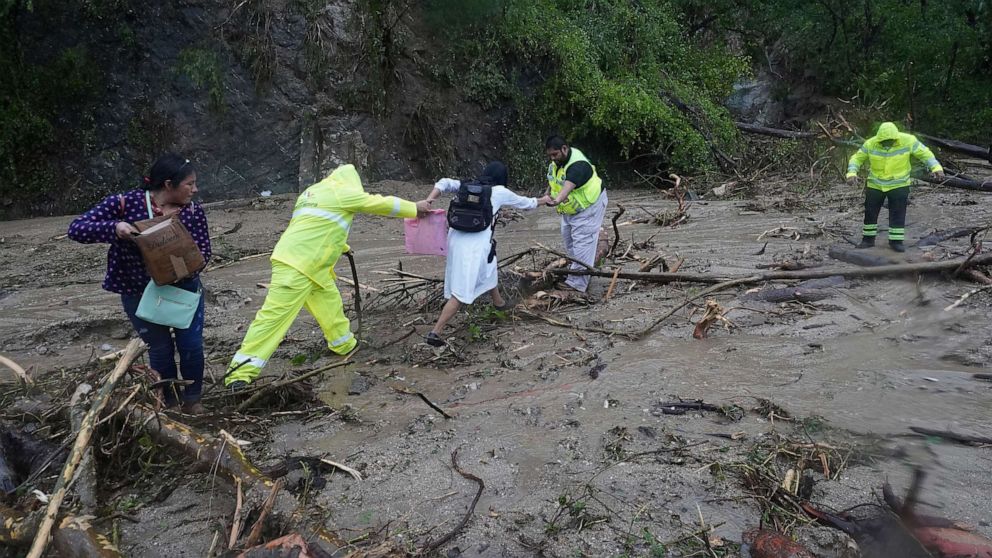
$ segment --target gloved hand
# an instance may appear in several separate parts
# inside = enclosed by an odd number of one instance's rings
[[[850,176],[852,177],[847,177],[846,180],[847,184],[854,186],[858,185],[860,183],[860,179],[856,176]]]
[[[945,175],[943,171],[937,171],[933,173],[934,178],[941,181],[945,180]]]

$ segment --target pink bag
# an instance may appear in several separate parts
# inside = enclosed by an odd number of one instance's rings
[[[425,217],[416,219],[404,219],[405,231],[405,248],[407,253],[411,254],[434,255],[446,256],[447,252],[447,237],[448,227],[445,209],[438,209],[433,211]]]

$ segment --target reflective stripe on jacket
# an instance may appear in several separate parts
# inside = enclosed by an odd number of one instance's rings
[[[355,213],[363,213],[395,217],[417,217],[416,204],[393,196],[370,195],[364,191],[360,178],[353,165],[347,164],[337,168],[325,179],[311,186],[298,197],[290,223],[275,246],[271,259],[290,265],[321,286],[326,286],[336,279],[333,269],[340,256],[348,250],[347,238]]]
[[[933,153],[913,135],[899,132],[894,123],[886,122],[880,126],[878,134],[868,139],[850,159],[847,171],[847,178],[856,176],[866,159],[869,163],[868,188],[886,191],[910,185],[912,165],[911,159],[915,158],[926,166],[931,173],[943,170]],[[895,140],[891,148],[886,149],[881,143],[886,140]]]
[[[584,184],[576,186],[569,194],[566,200],[556,206],[557,213],[570,215],[575,214],[588,207],[597,201],[602,190],[602,182],[596,171],[595,165],[592,165],[580,150],[570,146],[570,157],[568,162],[560,169],[554,161],[549,164],[547,178],[549,184],[551,197],[555,199],[562,189],[568,168],[573,164],[580,161],[588,162],[592,168],[593,173],[591,178]]]

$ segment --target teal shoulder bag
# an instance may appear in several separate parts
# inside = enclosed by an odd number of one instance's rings
[[[148,322],[179,329],[186,329],[190,326],[198,308],[202,294],[201,290],[193,292],[169,285],[158,285],[152,279],[146,287],[139,302],[135,315],[139,318]],[[149,218],[153,217],[149,193],[146,192],[146,201]]]
[[[156,285],[154,281],[149,281],[140,300],[135,314],[139,318],[149,322],[178,329],[187,329],[191,324],[199,305],[202,294],[200,291],[193,292],[169,285]]]

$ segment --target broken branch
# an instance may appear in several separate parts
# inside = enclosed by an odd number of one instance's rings
[[[49,500],[44,519],[37,532],[27,558],[41,558],[49,542],[49,536],[54,525],[61,505],[66,495],[71,481],[79,464],[83,458],[92,436],[94,428],[100,413],[107,404],[111,394],[118,382],[133,362],[145,349],[143,342],[139,339],[132,339],[125,349],[125,353],[114,369],[108,376],[83,419],[70,455],[56,484],[55,490]]]

